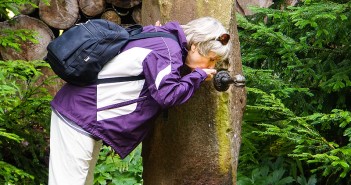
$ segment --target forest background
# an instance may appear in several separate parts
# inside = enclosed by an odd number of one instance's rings
[[[243,142],[241,147],[238,171],[238,184],[279,185],[288,184],[311,185],[342,185],[351,184],[351,80],[350,42],[351,34],[351,1],[304,0],[292,6],[286,6],[284,1],[277,1],[269,8],[251,8],[256,13],[246,17],[237,15],[239,35],[244,73],[247,80],[247,104],[242,129]],[[47,184],[49,123],[51,111],[50,104],[52,97],[45,87],[53,82],[54,77],[47,78],[43,81],[41,69],[50,66],[44,61],[0,61],[0,184]],[[99,161],[95,171],[95,184],[142,184],[142,167],[139,147],[124,160],[119,159],[110,148],[105,146],[101,151]],[[0,47],[20,49],[19,43],[26,41],[35,42],[35,33],[30,30],[13,30],[1,29],[0,34]],[[0,1],[0,17],[2,21],[10,20],[8,9],[18,15],[18,5],[31,3],[27,0]]]

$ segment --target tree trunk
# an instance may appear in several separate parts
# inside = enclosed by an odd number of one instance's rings
[[[250,10],[250,6],[263,7],[268,7],[272,5],[273,4],[273,0],[236,0],[236,11],[243,15],[251,15],[254,13]]]
[[[188,103],[168,110],[168,117],[160,116],[156,122],[154,132],[149,139],[143,143],[143,156],[144,170],[143,175],[144,185],[193,185],[197,184],[202,185],[231,185],[232,179],[230,162],[230,145],[227,136],[227,131],[230,127],[227,120],[221,118],[227,119],[229,109],[221,104],[228,104],[228,98],[227,94],[220,95],[214,91],[211,83],[207,83],[200,89]]]
[[[162,114],[156,121],[154,131],[147,140],[143,142],[143,158],[144,168],[143,177],[145,185],[190,185],[194,184],[205,185],[228,185],[236,183],[237,154],[239,153],[240,145],[240,129],[243,110],[245,103],[245,91],[241,88],[234,87],[229,91],[222,93],[216,92],[213,87],[211,82],[206,82],[195,94],[188,102],[180,106],[169,109],[167,114]],[[186,23],[193,19],[204,16],[211,16],[216,18],[222,22],[225,26],[229,27],[229,20],[231,20],[230,27],[233,42],[235,46],[229,61],[231,63],[230,68],[233,74],[242,74],[241,69],[241,63],[238,36],[236,28],[234,7],[232,10],[234,2],[230,1],[214,0],[210,2],[203,0],[192,1],[176,0],[160,0],[157,2],[150,0],[144,0],[142,8],[142,22],[144,25],[153,24],[159,19],[163,23],[172,20],[176,20],[182,24]]]
[[[230,140],[231,155],[232,177],[233,185],[236,185],[237,175],[237,171],[239,155],[241,143],[241,128],[243,115],[246,104],[246,92],[245,87],[232,85],[230,89],[229,95],[230,117],[229,117],[231,128],[231,132],[229,132]],[[230,30],[231,40],[233,44],[233,50],[229,58],[229,71],[231,71],[231,76],[238,75],[243,75],[239,40],[235,13],[236,11],[236,7],[232,6],[231,16],[230,23]]]
[[[160,0],[156,1],[150,0],[144,0],[142,6],[142,23],[145,25],[150,24],[154,24],[158,20],[164,23],[168,21],[177,21],[184,24],[195,18],[206,16],[212,16],[216,18],[221,21],[227,27],[229,26],[230,8],[233,4],[232,0],[210,0],[212,1],[206,0]]]
[[[79,12],[78,1],[76,0],[50,0],[50,5],[46,5],[42,0],[39,4],[39,13],[40,17],[45,23],[54,28],[61,29],[67,29],[73,26],[77,21],[79,17]]]

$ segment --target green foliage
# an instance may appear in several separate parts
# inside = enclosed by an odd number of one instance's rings
[[[1,30],[0,31],[0,45],[5,48],[7,48],[6,47],[15,49],[16,51],[20,51],[21,49],[20,47],[23,42],[29,41],[33,43],[38,43],[38,42],[35,38],[35,37],[37,34],[30,30],[22,29],[12,30],[14,29],[3,29]]]
[[[307,180],[304,176],[302,177],[298,177],[297,179],[297,183],[300,185],[315,185],[317,183],[317,179],[316,179],[315,175],[313,175]]]
[[[343,123],[350,118],[350,112],[335,110],[333,114],[315,114],[310,116],[293,118],[285,121],[280,124],[259,124],[265,128],[264,131],[256,131],[254,132],[263,135],[278,136],[280,142],[283,140],[288,144],[293,144],[294,148],[289,156],[307,161],[309,163],[320,163],[312,171],[322,170],[324,176],[330,175],[336,173],[340,173],[340,177],[343,178],[348,174],[351,169],[350,164],[351,154],[351,150],[349,146],[340,146],[337,143],[328,141],[314,126],[320,124],[324,125],[324,130],[335,129],[331,127],[332,122]],[[343,124],[338,125],[342,127]],[[346,131],[344,135],[348,134]],[[283,143],[277,143],[278,145]]]
[[[289,7],[286,11],[270,9],[255,9],[261,16],[251,21],[239,16],[238,22],[246,31],[239,33],[244,42],[243,49],[243,59],[249,66],[267,69],[272,69],[284,80],[288,81],[292,84],[307,85],[314,88],[321,88],[326,91],[331,92],[338,92],[350,86],[349,73],[350,75],[349,48],[349,37],[346,31],[351,26],[348,20],[350,17],[350,4],[338,4],[331,2],[325,2],[321,3],[312,3],[307,5],[295,7]],[[265,24],[263,17],[268,19]],[[271,51],[274,47],[274,52]]]
[[[111,147],[103,146],[102,150],[101,150],[97,166],[96,166],[94,174],[95,178],[94,179],[94,184],[105,185],[107,184],[112,185],[142,185],[142,173],[143,167],[142,169],[141,148],[140,144],[133,152],[123,159],[119,158],[119,156],[114,153]]]
[[[237,182],[238,185],[273,185],[271,184],[278,185],[287,185],[291,184],[306,185],[315,185],[317,182],[315,175],[313,175],[307,179],[305,176],[296,176],[296,173],[293,172],[295,168],[289,169],[285,163],[284,165],[284,158],[279,157],[274,163],[268,160],[264,161],[260,163],[259,167],[252,170],[252,171],[249,177],[239,173],[239,180]],[[300,171],[302,171],[301,169],[300,167]]]
[[[30,5],[35,8],[39,8],[38,7],[32,0],[4,0],[0,1],[0,20],[7,20],[11,17],[8,16],[8,12],[10,11],[14,13],[16,15],[20,14],[20,7],[26,5]],[[49,0],[43,0],[44,3],[48,4]]]
[[[41,75],[40,68],[49,66],[43,61],[0,61],[0,128],[0,136],[0,160],[2,164],[0,172],[0,182],[9,182],[17,184],[39,184],[47,181],[47,163],[46,165],[48,144],[47,140],[48,136],[48,128],[51,109],[50,108],[50,101],[52,98],[43,86],[51,79],[38,81]]]
[[[3,181],[3,184],[15,184],[20,182],[24,184],[29,184],[30,181],[33,181],[34,177],[23,171],[5,162],[1,161],[0,162],[0,175],[5,179],[1,180]]]
[[[18,179],[31,180],[35,179],[34,178],[34,177],[15,167],[5,162],[1,161],[0,162],[0,177],[1,175],[4,179],[4,182],[12,184],[18,182]],[[8,139],[13,140],[19,143],[20,141],[24,140],[15,134],[6,132],[6,130],[1,128],[0,129],[0,136],[4,137]]]
[[[0,136],[5,137],[9,139],[13,140],[19,143],[21,140],[22,142],[22,138],[21,138],[15,134],[6,132],[6,130],[1,128],[0,129]]]
[[[49,94],[44,86],[51,82],[51,78],[45,79],[42,78],[41,68],[50,66],[43,61],[23,61],[19,60],[15,61],[0,61],[0,143],[0,184],[46,184],[47,180],[48,142],[48,130],[50,118],[50,102],[52,98]],[[21,43],[29,42],[38,43],[36,39],[37,35],[33,30],[27,30],[21,29],[17,30],[7,29],[0,29],[0,46],[4,49],[14,49],[20,52],[21,48]],[[9,25],[13,23],[8,14],[11,10],[15,15],[19,15],[19,7],[29,4],[36,7],[30,0],[10,0],[0,2],[0,21],[8,20]]]
[[[302,2],[293,7],[261,8],[252,8],[257,13],[252,16],[237,16],[242,56],[247,84],[248,98],[242,131],[243,140],[239,162],[239,171],[243,177],[249,177],[254,170],[262,171],[259,166],[268,158],[276,159],[283,156],[286,164],[284,170],[299,166],[294,177],[295,183],[304,184],[351,184],[350,175],[351,117],[351,70],[350,51],[351,1],[316,1],[312,0]],[[291,172],[283,175],[282,178],[289,176]],[[305,175],[311,176],[309,180],[305,178]]]
[[[0,47],[5,48],[11,48],[17,50],[15,51],[19,51],[21,50],[20,45],[21,47],[21,43],[27,42],[31,42],[35,44],[39,42],[36,39],[37,33],[32,30],[22,29],[16,29],[2,28],[4,29],[0,29]],[[14,13],[16,15],[20,14],[19,10],[19,6],[25,5],[29,4],[34,7],[38,7],[36,5],[31,2],[31,0],[10,0],[8,1],[4,1],[0,2],[0,20],[8,20],[8,24],[12,24],[12,21],[8,15],[10,11]]]

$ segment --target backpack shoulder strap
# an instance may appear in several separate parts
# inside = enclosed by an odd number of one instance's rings
[[[118,82],[135,81],[144,79],[146,78],[142,75],[138,75],[140,76],[135,76],[119,77],[108,78],[102,79],[96,79],[98,80],[94,83],[96,84],[109,83]]]
[[[163,32],[144,32],[146,33],[141,33],[133,35],[130,36],[129,41],[142,39],[156,37],[165,37],[170,38],[174,40],[178,43],[179,43],[179,42],[178,38],[174,35],[169,33]]]
[[[179,44],[179,42],[178,38],[174,35],[169,33],[163,32],[146,32],[142,33],[143,29],[143,28],[141,25],[137,24],[130,26],[124,29],[126,29],[126,30],[129,34],[130,35],[129,40],[130,41],[136,40],[149,38],[156,37],[165,37],[170,38],[178,42]]]
[[[130,37],[131,36],[139,34],[143,31],[143,27],[141,25],[137,24],[130,26],[124,29],[129,33]]]

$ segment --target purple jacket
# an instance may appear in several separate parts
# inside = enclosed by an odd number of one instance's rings
[[[82,87],[65,84],[56,95],[51,103],[52,107],[61,114],[69,119],[97,138],[101,139],[107,144],[111,146],[121,158],[126,157],[144,138],[152,127],[148,121],[157,115],[162,109],[186,102],[194,93],[207,76],[203,70],[197,69],[181,78],[180,69],[183,64],[182,57],[182,50],[179,43],[170,38],[158,37],[133,41],[128,43],[121,53],[106,64],[99,74],[98,79],[117,77],[123,77],[144,75],[146,79],[124,82],[107,83]],[[171,22],[161,27],[151,26],[144,27],[144,32],[148,32],[161,31],[171,33],[177,36],[183,47],[187,46],[185,35],[179,24],[175,22]]]

